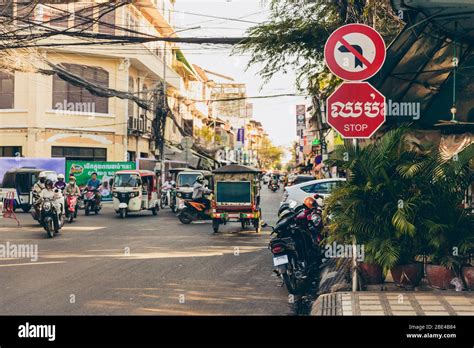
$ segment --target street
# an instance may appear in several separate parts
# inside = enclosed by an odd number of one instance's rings
[[[87,217],[80,210],[77,221],[65,225],[60,236],[48,240],[44,229],[34,222],[30,214],[16,213],[22,225],[18,228],[14,220],[6,219],[0,220],[1,243],[38,245],[38,259],[33,262],[28,259],[0,259],[0,315],[190,315],[290,315],[293,311],[288,303],[288,294],[277,277],[272,274],[272,259],[267,247],[270,231],[264,231],[258,235],[252,230],[236,233],[240,228],[240,224],[234,223],[222,227],[219,234],[213,236],[210,222],[200,222],[189,225],[182,225],[169,209],[161,210],[156,218],[148,210],[122,220],[114,213],[110,203],[105,203],[100,215]],[[275,223],[276,213],[281,196],[281,190],[274,193],[262,187],[262,208],[264,220],[270,225]]]

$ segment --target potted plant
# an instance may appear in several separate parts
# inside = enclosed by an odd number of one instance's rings
[[[418,284],[423,274],[421,264],[416,262],[419,255],[428,255],[432,266],[427,267],[428,276],[438,274],[443,278],[438,281],[431,279],[433,286],[446,286],[446,281],[452,274],[457,255],[450,255],[456,247],[460,253],[465,253],[472,248],[472,217],[464,216],[458,205],[462,201],[469,175],[469,161],[474,155],[474,144],[459,153],[456,161],[444,158],[434,147],[428,150],[408,149],[404,136],[406,129],[400,128],[386,133],[374,143],[369,144],[363,147],[346,145],[338,149],[333,159],[333,164],[345,168],[349,174],[347,184],[333,191],[327,201],[325,215],[331,214],[328,242],[349,243],[354,237],[358,243],[365,246],[365,263],[378,265],[386,272],[391,270],[395,283],[400,286],[412,287]],[[361,266],[362,276],[367,269],[373,274],[380,273],[374,266]]]
[[[472,290],[474,290],[474,268],[472,259],[472,255],[469,255],[469,257],[466,262],[462,267],[461,271],[463,280],[467,289]]]

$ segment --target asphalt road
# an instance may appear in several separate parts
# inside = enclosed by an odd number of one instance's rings
[[[99,215],[86,217],[81,210],[77,221],[64,227],[60,236],[48,240],[45,232],[28,214],[18,213],[21,224],[18,228],[13,220],[6,219],[0,220],[0,243],[38,245],[38,258],[35,262],[24,258],[0,258],[0,315],[97,315],[101,314],[112,315],[292,315],[293,309],[286,291],[279,279],[272,274],[272,259],[268,248],[269,230],[257,235],[253,230],[241,232],[239,224],[233,223],[223,227],[219,234],[213,236],[210,222],[205,222],[182,225],[169,209],[161,210],[157,217],[146,211],[128,217],[125,221],[117,217],[108,203]],[[273,193],[263,187],[262,207],[264,219],[270,224],[274,223],[281,192]]]

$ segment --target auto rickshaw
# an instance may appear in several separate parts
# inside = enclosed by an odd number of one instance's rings
[[[213,187],[213,176],[212,172],[204,170],[197,170],[185,168],[175,169],[169,173],[177,172],[176,176],[177,192],[177,210],[179,211],[183,209],[185,205],[184,201],[192,199],[193,191],[193,187],[197,177],[203,175],[207,182],[207,186],[211,188]]]
[[[128,213],[139,212],[143,210],[150,210],[153,215],[157,215],[159,208],[160,197],[156,174],[152,171],[144,170],[125,170],[116,172],[114,177],[112,190],[113,204],[115,212],[119,214],[121,218],[126,218]]]
[[[46,171],[42,169],[25,167],[20,168],[14,168],[7,171],[4,175],[0,191],[0,200],[6,197],[8,192],[12,192],[15,198],[14,209],[20,207],[25,212],[29,212],[34,202],[33,201],[32,189],[34,185],[38,180],[38,176],[42,171],[46,174],[48,179],[55,181],[57,178],[56,172],[52,171]]]
[[[240,221],[242,229],[252,225],[258,234],[261,230],[261,224],[260,193],[260,171],[250,167],[233,164],[221,167],[213,171],[214,175],[214,194],[212,204],[212,222],[214,233],[217,233],[221,224],[225,224],[230,221]]]

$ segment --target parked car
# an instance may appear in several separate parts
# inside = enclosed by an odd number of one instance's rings
[[[292,186],[297,185],[302,183],[307,182],[314,180],[315,180],[314,176],[310,175],[291,175],[288,177],[288,181],[287,186]]]
[[[305,182],[295,185],[286,187],[283,196],[283,200],[281,204],[290,202],[295,201],[298,205],[303,204],[304,199],[309,196],[313,196],[317,193],[324,198],[330,195],[331,191],[339,185],[347,180],[344,178],[330,178],[328,179],[322,179],[309,181]]]

